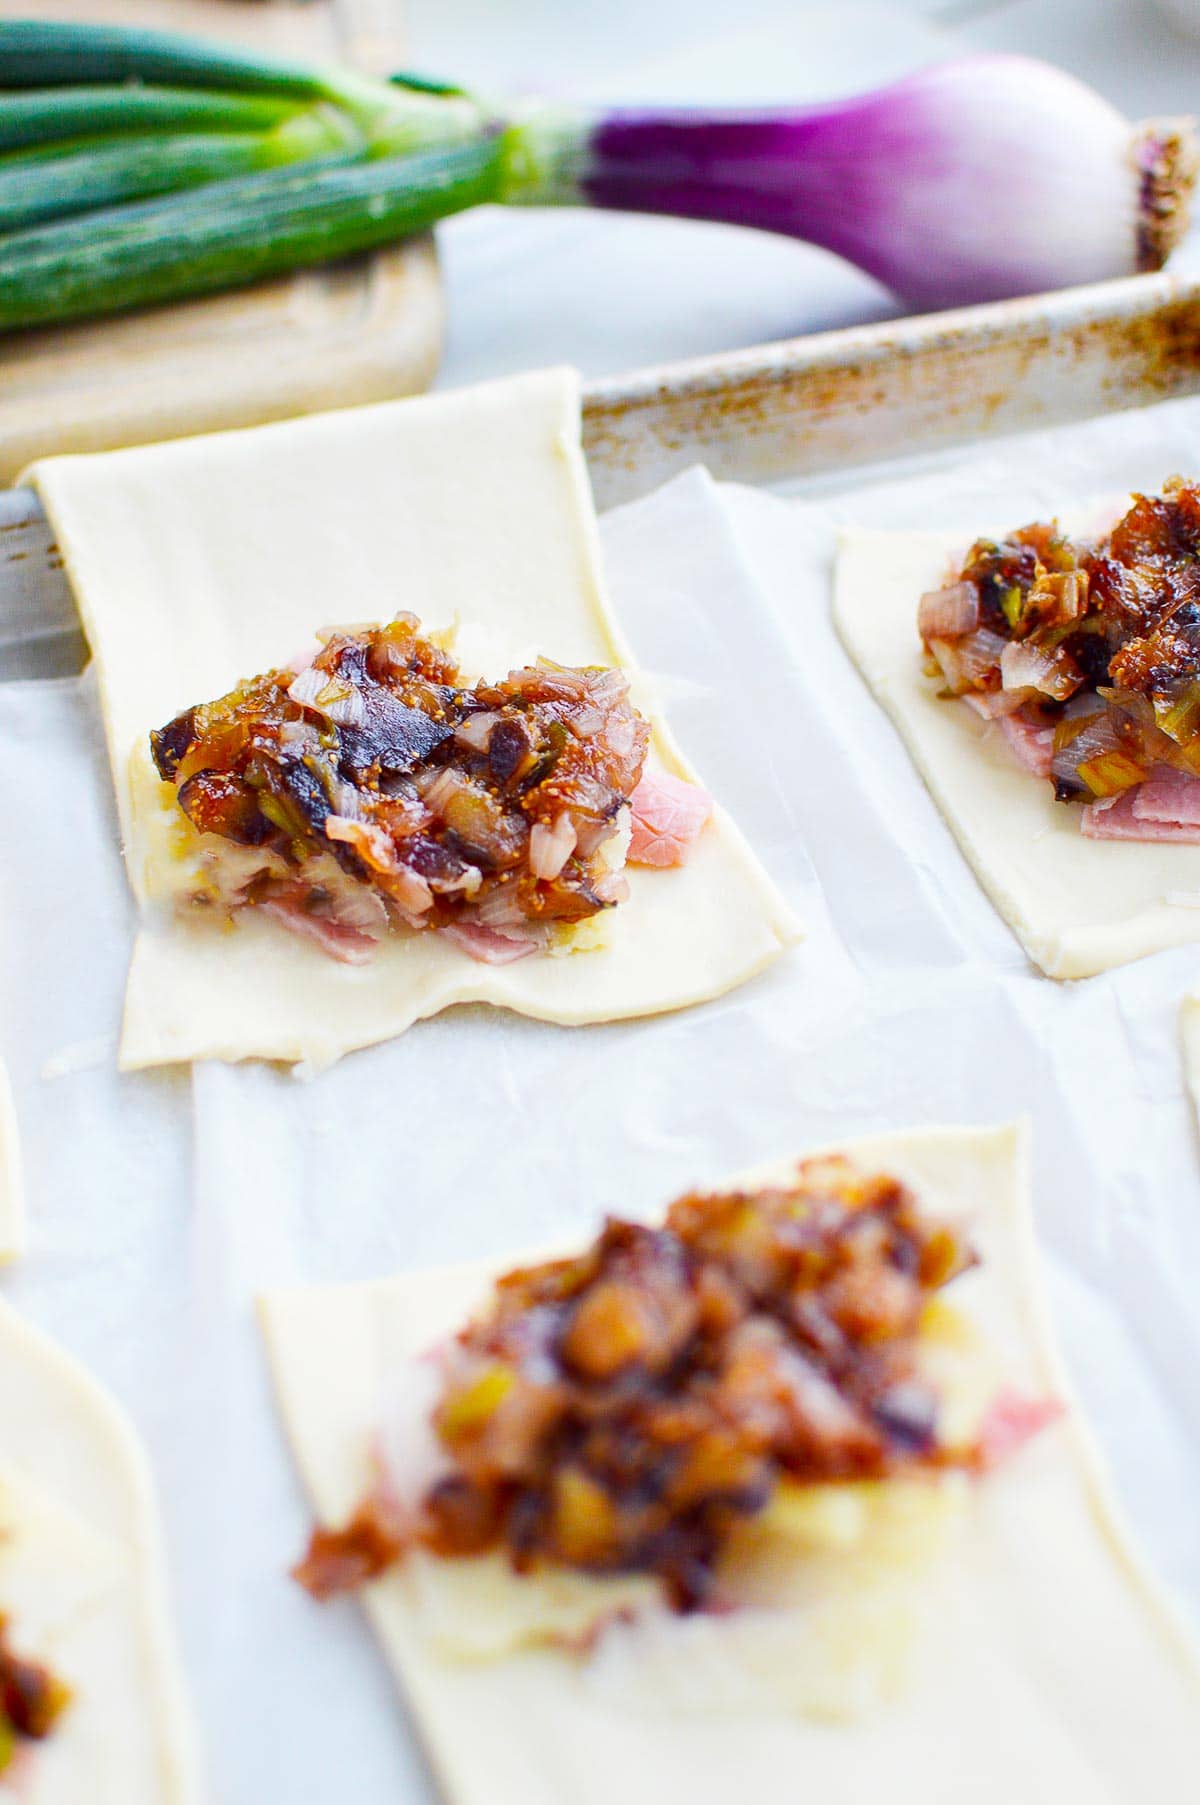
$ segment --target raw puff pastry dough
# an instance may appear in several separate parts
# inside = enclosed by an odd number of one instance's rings
[[[323,625],[385,619],[407,607],[431,630],[460,622],[462,660],[494,676],[540,652],[564,663],[631,663],[602,592],[596,527],[580,444],[577,379],[557,370],[451,394],[127,452],[43,461],[31,473],[54,525],[97,664],[131,880],[144,900],[143,838],[133,809],[131,753],[179,709],[289,658]],[[130,1069],[179,1059],[264,1057],[324,1064],[353,1049],[383,1040],[454,1003],[484,1001],[565,1025],[666,1011],[716,996],[760,971],[797,934],[786,909],[736,830],[719,810],[681,871],[630,871],[631,899],[612,914],[608,946],[594,953],[481,966],[436,936],[390,937],[367,968],[344,967],[269,922],[243,917],[232,932],[197,920],[147,919],[137,936],[126,1001],[120,1063]],[[659,720],[653,745],[658,762],[686,777],[691,774]],[[647,684],[633,671],[635,699],[649,712]]]
[[[447,1797],[453,1804],[608,1805],[617,1797],[723,1805],[733,1798],[774,1798],[784,1774],[830,1805],[862,1805],[886,1774],[898,1798],[936,1805],[1127,1805],[1132,1797],[1166,1798],[1200,1760],[1200,1664],[1184,1632],[1137,1565],[1112,1515],[1087,1437],[1074,1419],[1048,1429],[977,1491],[957,1542],[940,1567],[917,1679],[901,1700],[851,1724],[818,1723],[767,1706],[753,1714],[676,1710],[649,1668],[616,1697],[589,1682],[587,1665],[542,1648],[475,1663],[450,1660],[432,1647],[398,1572],[365,1590],[363,1600],[407,1695]],[[369,1285],[277,1293],[263,1302],[264,1325],[284,1416],[306,1486],[323,1523],[342,1522],[369,1480],[369,1441],[378,1425],[389,1367],[458,1325],[497,1267],[418,1274]],[[866,1166],[894,1170],[912,1180],[931,1209],[968,1219],[984,1265],[955,1283],[956,1302],[981,1326],[1016,1387],[1063,1396],[1065,1385],[1037,1289],[1023,1130],[923,1130],[850,1142],[845,1149]],[[750,1175],[751,1181],[787,1173],[785,1165]]]
[[[984,721],[964,704],[939,698],[940,681],[925,677],[916,623],[919,596],[943,583],[950,557],[963,554],[970,535],[851,532],[844,537],[837,565],[834,615],[841,638],[901,734],[924,780],[986,892],[1034,962],[1051,978],[1084,978],[1183,942],[1200,941],[1200,846],[1090,840],[1081,835],[1078,808],[1055,802],[1050,784],[1017,764],[996,725]]]
[[[47,1662],[75,1693],[52,1738],[38,1748],[32,1772],[17,1791],[0,1781],[0,1800],[19,1797],[24,1805],[196,1805],[200,1798],[190,1731],[167,1613],[159,1535],[149,1475],[132,1430],[102,1390],[53,1345],[0,1303],[0,1610],[11,1614],[14,1645],[22,1653]]]

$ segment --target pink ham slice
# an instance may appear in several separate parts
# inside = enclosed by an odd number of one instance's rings
[[[1200,843],[1200,780],[1175,771],[1171,767],[1157,766],[1143,783],[1112,798],[1108,798],[1086,805],[1082,811],[1081,830],[1086,838],[1154,842]]]
[[[699,834],[710,817],[714,805],[712,797],[700,787],[668,774],[645,774],[630,798],[632,829],[628,858],[631,863],[665,868],[684,864]]]
[[[253,905],[292,932],[315,943],[325,954],[342,963],[361,966],[371,960],[379,942],[360,929],[305,910],[290,900],[272,898]]]
[[[997,717],[997,724],[1011,751],[1022,765],[1039,777],[1051,777],[1054,751],[1054,729],[1030,721],[1020,715],[1013,714]]]
[[[960,700],[985,719],[989,720],[1017,712],[1024,706],[1025,698],[1017,692],[998,690],[985,692],[972,692],[962,695]]]
[[[529,938],[506,935],[492,928],[477,923],[461,922],[447,925],[440,930],[442,936],[478,962],[499,965],[510,964],[536,951],[536,942]]]
[[[1180,827],[1200,828],[1200,779],[1175,770],[1171,767],[1160,765],[1153,768],[1147,778],[1134,793],[1131,813],[1140,820],[1174,825]]]
[[[1038,1433],[1063,1415],[1063,1405],[1053,1398],[1031,1398],[1009,1386],[998,1391],[985,1416],[979,1434],[979,1456],[984,1469],[990,1469],[1010,1458]]]
[[[1019,712],[1023,704],[1021,698],[1000,691],[996,692],[966,694],[960,699],[986,720],[995,722],[1014,756],[1024,767],[1040,777],[1051,777],[1054,748],[1054,729],[1030,720]]]

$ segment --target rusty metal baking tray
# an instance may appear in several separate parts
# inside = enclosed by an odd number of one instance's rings
[[[1200,391],[1200,278],[1154,275],[891,323],[821,334],[594,382],[585,391],[584,440],[598,506],[607,508],[645,493],[682,469],[700,461],[720,479],[795,487],[952,451],[957,446]],[[77,670],[84,654],[78,623],[46,523],[31,491],[0,491],[0,679]]]

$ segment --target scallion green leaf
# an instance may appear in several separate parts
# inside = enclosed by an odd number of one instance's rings
[[[310,100],[328,96],[331,85],[328,73],[301,63],[215,44],[206,39],[114,25],[38,19],[0,20],[0,87],[10,89],[72,85],[145,83],[266,93]]]
[[[171,33],[112,25],[46,20],[0,20],[0,89],[69,89],[76,85],[149,85],[196,90],[225,90],[302,101],[329,100],[345,107],[360,125],[389,109],[389,84],[345,70],[269,56]]]
[[[0,158],[0,234],[10,233],[42,223],[324,156],[357,146],[357,135],[333,108],[319,107],[296,115],[271,132],[149,135],[103,142],[98,146],[79,140],[63,154],[49,155],[46,150]]]
[[[162,199],[142,202],[23,231],[0,239],[0,330],[69,320],[246,284],[270,275],[364,251],[420,231],[449,214],[499,198],[504,162],[503,139],[496,136],[408,157],[355,163],[347,152],[319,164],[216,183]]]
[[[0,94],[0,151],[28,147],[57,140],[166,131],[211,132],[253,132],[269,129],[296,114],[296,104],[271,96],[159,87],[85,86]]]
[[[9,233],[44,222],[240,175],[262,168],[262,138],[255,134],[227,134],[203,136],[152,136],[51,158],[17,159],[0,164],[0,234]]]

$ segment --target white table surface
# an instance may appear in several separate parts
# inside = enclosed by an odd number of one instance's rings
[[[931,60],[984,48],[1043,55],[1084,78],[1134,117],[1200,109],[1200,37],[1185,36],[1151,0],[880,0],[872,4],[808,4],[798,0],[640,0],[407,0],[414,64],[496,93],[531,92],[599,100],[798,101],[873,86]],[[487,209],[447,223],[440,232],[449,304],[449,328],[440,384],[452,386],[521,368],[566,360],[595,376],[894,315],[898,307],[876,283],[821,250],[735,228],[569,211],[520,212]],[[1190,264],[1200,259],[1194,242],[1180,253]]]

